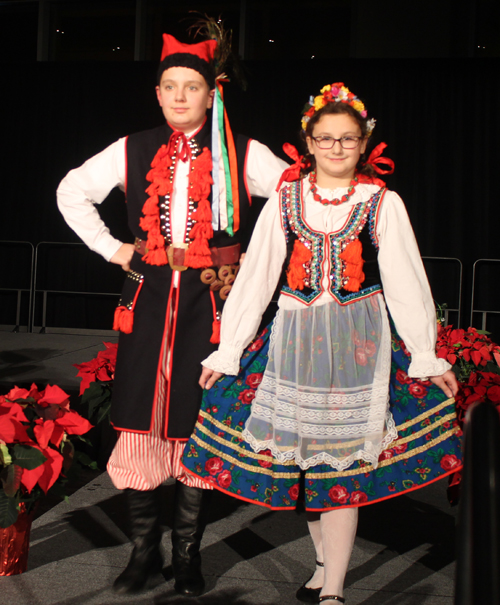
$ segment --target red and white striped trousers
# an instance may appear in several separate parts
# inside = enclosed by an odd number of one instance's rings
[[[116,444],[108,461],[107,470],[115,487],[119,489],[131,488],[137,490],[145,491],[154,489],[169,478],[175,478],[188,486],[209,489],[213,489],[210,484],[187,472],[180,463],[180,461],[187,441],[169,440],[164,438],[163,422],[165,406],[160,403],[165,398],[159,396],[159,399],[151,433],[137,433],[125,431],[121,431]]]
[[[107,470],[115,487],[119,489],[131,488],[137,490],[145,491],[154,489],[169,478],[175,478],[188,486],[209,489],[213,489],[210,484],[187,472],[180,464],[186,441],[164,439],[164,430],[165,398],[159,395],[152,431],[148,433],[137,433],[125,431],[121,431],[116,444],[108,461]]]

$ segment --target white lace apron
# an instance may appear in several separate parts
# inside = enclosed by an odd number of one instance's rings
[[[391,356],[391,334],[383,296],[377,294],[346,305],[340,305],[335,302],[292,310],[280,309],[273,325],[268,364],[252,405],[252,410],[243,434],[255,451],[270,449],[274,457],[281,462],[293,459],[303,470],[319,464],[327,464],[338,470],[344,470],[357,460],[362,459],[376,467],[380,453],[398,436],[388,405]]]

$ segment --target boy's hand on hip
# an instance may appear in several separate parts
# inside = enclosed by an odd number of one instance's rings
[[[110,260],[111,263],[120,265],[124,271],[130,271],[130,263],[132,259],[135,249],[134,245],[125,243],[118,250],[112,257]]]

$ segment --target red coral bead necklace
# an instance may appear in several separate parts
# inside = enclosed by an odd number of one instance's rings
[[[309,174],[309,178],[311,187],[311,192],[315,200],[325,205],[339,205],[345,202],[354,194],[356,185],[358,184],[358,177],[356,176],[352,179],[349,185],[347,193],[340,198],[336,198],[331,200],[321,197],[318,192],[316,183],[317,179],[315,170]]]

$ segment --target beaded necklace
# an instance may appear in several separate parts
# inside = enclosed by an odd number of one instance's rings
[[[317,191],[316,180],[317,182],[316,172],[312,171],[309,175],[309,179],[311,187],[311,192],[315,200],[325,205],[333,205],[337,206],[345,202],[354,194],[356,186],[358,182],[358,177],[356,176],[352,179],[349,185],[347,193],[343,195],[340,199],[338,198],[331,200],[326,199],[321,197]]]

